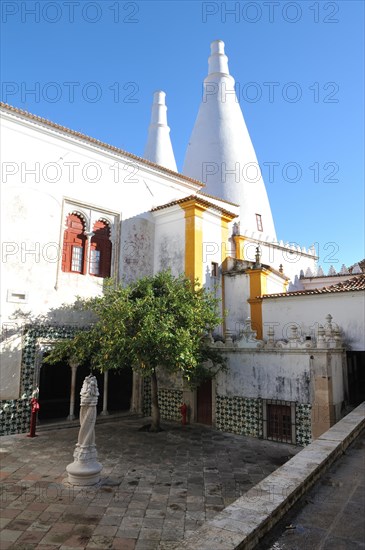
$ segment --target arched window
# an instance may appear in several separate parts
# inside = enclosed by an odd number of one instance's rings
[[[85,227],[84,222],[80,216],[76,214],[71,214],[67,216],[66,227],[64,234],[62,258],[62,271],[67,272],[73,272],[83,274],[85,273],[86,251],[86,247],[87,239],[85,233]]]
[[[102,220],[98,220],[94,225],[93,230],[94,235],[91,240],[90,251],[90,258],[89,273],[92,275],[105,278],[110,276],[111,270],[112,244],[110,240],[110,228],[108,224]]]

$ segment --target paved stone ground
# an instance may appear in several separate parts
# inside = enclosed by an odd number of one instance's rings
[[[345,454],[337,461],[320,480],[279,523],[275,529],[257,546],[257,550],[310,550],[314,549],[333,550],[357,550],[365,548],[365,464],[364,456],[365,444],[365,432],[363,432],[347,450]]]
[[[1,507],[1,549],[29,550],[34,548],[67,550],[79,548],[136,550],[166,548],[190,534],[207,519],[212,517],[299,451],[298,447],[219,432],[208,427],[198,425],[183,427],[179,423],[163,422],[165,431],[157,434],[137,431],[144,421],[140,418],[127,417],[96,425],[96,440],[100,463],[104,465],[102,481],[99,486],[75,490],[67,485],[65,468],[72,460],[73,449],[77,440],[78,428],[56,429],[40,432],[37,438],[31,439],[23,435],[0,437],[2,490]]]

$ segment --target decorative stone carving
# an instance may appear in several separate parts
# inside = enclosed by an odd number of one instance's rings
[[[273,347],[275,343],[275,341],[274,337],[275,333],[274,326],[272,325],[271,324],[268,328],[268,337],[267,344]]]
[[[219,340],[213,341],[206,340],[209,345],[222,348],[236,348],[241,349],[272,350],[283,351],[313,349],[317,349],[342,348],[343,344],[340,328],[336,324],[332,322],[332,317],[329,313],[326,317],[326,322],[325,326],[319,324],[316,337],[308,334],[303,334],[299,325],[294,323],[290,326],[290,332],[286,340],[279,340],[275,339],[275,332],[274,325],[269,326],[267,332],[267,340],[257,340],[255,331],[251,329],[251,320],[248,316],[244,324],[244,328],[240,332],[234,341],[232,337],[233,333],[227,328],[225,335],[225,343]]]
[[[229,345],[229,346],[233,344],[232,333],[232,331],[231,330],[227,328],[225,332],[225,342],[226,346]]]
[[[257,340],[257,332],[251,328],[251,318],[249,317],[245,320],[243,329],[240,333],[235,343],[237,347],[242,348],[256,348],[260,347],[263,343],[261,340]]]
[[[102,465],[97,460],[97,452],[95,442],[95,425],[97,412],[96,409],[99,393],[97,383],[95,376],[90,375],[85,378],[80,394],[81,398],[80,419],[80,428],[77,442],[74,453],[74,462],[67,466],[68,478],[69,483],[73,485],[94,485],[100,481],[100,473],[102,469]]]
[[[269,326],[267,333],[267,341],[259,342],[257,347],[260,349],[271,349],[275,348],[279,350],[304,349],[318,349],[322,348],[326,349],[331,348],[341,348],[343,344],[340,329],[335,323],[332,323],[332,317],[329,313],[326,317],[326,322],[325,326],[319,325],[318,328],[316,338],[309,336],[302,335],[300,327],[294,323],[290,328],[290,333],[287,340],[275,340],[274,335],[274,326]]]

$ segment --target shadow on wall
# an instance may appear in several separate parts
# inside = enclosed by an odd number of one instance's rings
[[[42,363],[43,356],[56,340],[72,337],[76,331],[83,327],[87,328],[93,322],[93,315],[82,310],[77,303],[53,308],[45,315],[33,316],[31,312],[17,310],[9,321],[2,326],[1,342],[2,360],[0,407],[1,420],[0,435],[23,433],[29,431],[30,407],[30,399],[34,390],[40,385],[39,399],[41,406],[40,418],[44,420],[55,418],[67,417],[69,410],[71,383],[71,370],[68,365],[46,365]],[[126,369],[122,375],[112,372],[108,378],[108,410],[129,410],[132,385],[132,369]],[[79,394],[83,378],[91,372],[87,365],[81,365],[76,377],[76,386],[75,415],[79,413]],[[99,408],[103,407],[103,376],[99,374]]]

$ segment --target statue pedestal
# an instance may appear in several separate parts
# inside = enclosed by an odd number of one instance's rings
[[[68,480],[70,484],[83,486],[88,485],[96,485],[100,480],[100,473],[102,469],[102,465],[97,460],[97,454],[95,444],[84,446],[77,444],[74,454],[74,462],[65,467],[68,474]]]

